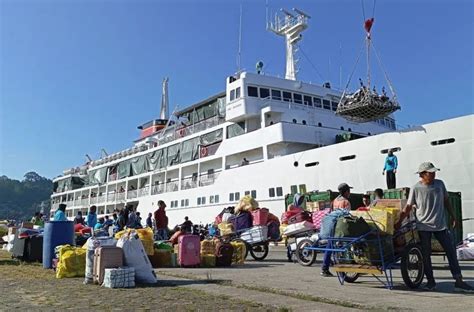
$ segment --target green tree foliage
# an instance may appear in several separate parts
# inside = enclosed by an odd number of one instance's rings
[[[52,181],[39,175],[35,172],[29,172],[24,175],[24,179],[21,181],[10,179],[5,176],[0,176],[0,220],[3,219],[28,220],[33,216],[35,211],[40,211],[42,205],[43,205],[45,213],[49,213],[50,205],[49,201],[52,193],[53,185]]]

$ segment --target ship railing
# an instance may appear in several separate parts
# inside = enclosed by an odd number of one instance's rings
[[[116,200],[119,201],[125,200],[125,194],[126,196],[125,192],[120,192],[122,193],[117,193],[116,196]]]
[[[58,209],[59,207],[59,203],[55,203],[51,205],[51,210],[54,211]]]
[[[101,195],[97,197],[97,202],[100,203],[104,203],[106,200],[106,195]]]
[[[221,172],[213,172],[215,173],[210,173],[202,175],[200,177],[199,185],[201,186],[205,186],[214,184],[215,180],[216,180],[220,173]]]
[[[132,199],[137,197],[137,190],[129,190],[127,193],[127,199]]]
[[[160,184],[158,185],[154,185],[152,188],[152,195],[160,194],[164,192],[164,184]]]
[[[184,190],[194,188],[198,187],[197,186],[197,177],[188,177],[190,178],[185,178],[181,180],[181,189]]]
[[[66,201],[66,205],[70,207],[74,205],[74,200],[70,199],[71,200]]]
[[[98,202],[98,198],[96,197],[91,197],[90,203],[92,204],[96,204]]]
[[[166,192],[171,192],[178,191],[178,181],[171,181],[166,183]]]
[[[222,142],[218,142],[211,145],[205,146],[201,146],[200,151],[200,158],[202,158],[210,156],[215,155],[221,143]]]
[[[80,204],[83,206],[87,206],[89,203],[89,198],[83,198],[82,200],[81,198]]]
[[[138,189],[138,197],[147,196],[149,193],[149,188],[150,190],[149,186],[145,186],[145,187]]]
[[[116,197],[116,193],[111,193],[113,194],[107,194],[107,201],[110,202],[114,202]]]

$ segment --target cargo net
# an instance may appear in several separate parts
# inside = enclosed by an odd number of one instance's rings
[[[384,90],[381,95],[363,86],[355,92],[351,94],[345,94],[341,99],[336,111],[336,114],[352,122],[363,123],[377,120],[385,117],[400,109],[400,106],[394,97],[391,99],[386,95]]]

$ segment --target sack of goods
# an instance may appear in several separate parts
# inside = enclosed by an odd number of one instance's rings
[[[457,247],[456,253],[457,251],[457,256],[458,260],[474,260],[474,246],[470,247],[466,246],[462,246],[458,248]]]
[[[245,211],[247,212],[252,211],[258,208],[258,202],[253,198],[249,195],[245,195],[240,201],[236,208],[235,209],[235,213],[238,214],[241,212]]]
[[[135,287],[135,272],[134,268],[130,267],[121,267],[119,268],[109,268],[105,269],[104,280],[102,286],[108,288],[131,288]]]
[[[313,211],[312,216],[312,221],[316,229],[320,229],[321,227],[322,218],[331,212],[331,208],[327,208],[322,210]]]
[[[394,252],[392,240],[393,240],[392,236],[388,235],[380,236],[380,240],[376,238],[376,235],[369,235],[368,239],[361,243],[354,244],[351,250],[351,254],[354,260],[357,264],[370,265],[382,265],[382,260],[385,262],[393,262]]]
[[[216,265],[216,256],[213,254],[201,254],[200,258],[200,267],[208,268],[215,267]]]
[[[142,242],[133,235],[125,234],[119,239],[116,246],[122,248],[124,257],[124,264],[129,267],[133,267],[135,269],[135,273],[136,281],[140,283],[157,283],[156,276],[149,259],[143,247]]]
[[[304,232],[315,230],[315,227],[313,223],[307,221],[303,221],[298,223],[288,225],[288,226],[285,230],[284,234],[287,236],[291,236]]]
[[[377,228],[381,231],[388,234],[393,235],[394,231],[394,226],[398,217],[399,219],[400,213],[399,209],[394,208],[372,208],[368,211],[351,211],[351,215],[364,218],[367,223],[373,228]]]
[[[136,234],[138,237],[142,242],[144,248],[147,255],[153,255],[154,251],[154,234],[152,229],[150,228],[144,228],[142,229],[129,229],[123,230],[115,234],[115,239],[120,239],[123,235],[127,234],[132,235]]]
[[[226,267],[231,266],[232,262],[234,249],[233,246],[229,243],[222,242],[218,242],[216,245],[215,257],[216,261],[216,266],[219,267]]]
[[[255,226],[246,231],[242,232],[240,236],[241,239],[250,244],[261,242],[267,240],[268,234],[268,227],[266,226]]]
[[[155,268],[172,267],[172,252],[171,250],[163,249],[155,249],[155,250],[154,254],[150,256],[151,255],[148,256],[152,265],[153,268]]]
[[[231,223],[225,223],[223,222],[218,225],[218,228],[221,236],[230,235],[234,233],[234,225]]]
[[[244,242],[238,241],[232,241],[231,244],[233,247],[232,265],[233,264],[240,265],[244,264],[245,260],[246,250],[246,245]]]
[[[357,217],[348,215],[346,216],[340,217],[337,221],[334,232],[334,237],[358,237],[368,233],[371,229],[367,222],[361,217]]]
[[[201,255],[214,255],[215,253],[215,246],[216,244],[214,240],[210,239],[206,239],[202,241],[201,242],[201,251],[200,249]]]
[[[85,249],[68,245],[63,245],[59,250],[59,260],[57,265],[56,274],[56,278],[61,278],[80,277],[84,276],[85,269],[86,265],[86,251]]]

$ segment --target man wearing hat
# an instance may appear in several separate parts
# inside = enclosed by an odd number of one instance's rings
[[[446,253],[452,275],[455,280],[455,291],[468,292],[474,292],[473,288],[463,281],[460,267],[457,259],[455,247],[448,230],[445,215],[445,208],[451,216],[453,221],[452,227],[456,225],[453,211],[448,198],[448,194],[443,181],[435,178],[437,169],[431,162],[424,162],[419,167],[417,174],[419,174],[420,180],[410,191],[406,207],[402,210],[397,227],[398,228],[403,220],[410,212],[413,207],[415,207],[415,217],[417,225],[417,229],[420,237],[424,264],[424,269],[427,280],[424,290],[435,290],[436,284],[433,274],[431,259],[431,238],[433,234],[441,245]]]
[[[342,209],[349,211],[351,210],[351,205],[349,201],[350,191],[351,187],[346,183],[342,183],[338,186],[339,196],[333,201],[332,206],[333,210]],[[330,251],[325,251],[323,258],[323,262],[321,268],[321,276],[326,277],[332,277],[333,275],[329,270],[331,256],[332,252]]]

